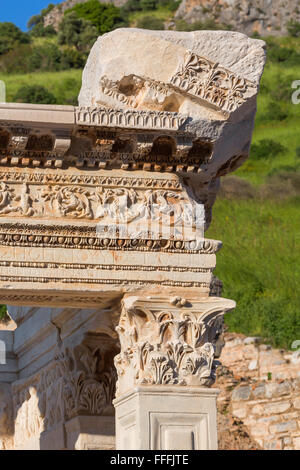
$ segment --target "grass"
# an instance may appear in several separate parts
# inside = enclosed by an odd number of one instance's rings
[[[230,330],[248,335],[257,335],[276,347],[290,348],[293,341],[300,338],[300,224],[299,197],[280,200],[279,193],[274,200],[266,199],[231,200],[218,198],[215,204],[212,225],[205,236],[223,240],[223,247],[217,258],[216,274],[224,283],[223,296],[236,300],[238,308],[226,315],[225,320]],[[255,159],[252,154],[245,164],[234,174],[248,181],[257,188],[265,183],[270,175],[279,174],[284,170],[293,173],[299,172],[300,159],[295,150],[300,148],[300,105],[292,104],[291,97],[294,90],[291,86],[292,82],[300,79],[300,64],[291,66],[274,63],[267,63],[262,79],[260,92],[258,96],[258,107],[252,143],[257,143],[264,139],[272,139],[285,147],[285,151],[281,154],[264,159]],[[300,48],[300,41],[292,38],[281,38],[276,40],[279,46],[292,47],[299,52]],[[276,119],[276,113],[272,114],[275,102],[288,116],[282,120]]]
[[[82,71],[77,69],[71,69],[58,72],[38,72],[26,74],[2,74],[0,71],[0,80],[4,81],[6,85],[7,102],[11,102],[19,88],[25,85],[42,85],[54,94],[57,99],[57,104],[77,104],[77,97],[79,93],[81,85],[81,79]]]
[[[169,20],[173,17],[174,13],[175,12],[170,12],[170,9],[161,6],[155,10],[147,11],[138,11],[131,13],[130,12],[129,18],[130,26],[135,27],[138,21],[142,18],[146,16],[150,16],[161,20],[165,22]]]
[[[300,199],[296,198],[281,202],[255,200],[236,200],[218,199],[215,204],[213,222],[206,235],[211,238],[222,239],[223,247],[217,258],[217,265],[216,274],[224,283],[223,296],[236,300],[237,308],[232,312],[226,315],[226,322],[231,331],[239,332],[248,335],[259,335],[275,346],[290,348],[293,340],[300,339],[300,293],[299,289],[300,279],[300,214],[299,207]]]
[[[251,158],[251,150],[249,160],[234,174],[250,181],[254,185],[262,184],[270,173],[284,169],[286,167],[296,168],[299,162],[296,157],[296,150],[300,145],[300,105],[293,104],[291,98],[294,91],[291,86],[293,81],[300,79],[300,66],[286,67],[275,64],[267,64],[261,82],[261,89],[258,96],[257,111],[255,126],[252,143],[256,143],[263,139],[272,139],[280,143],[286,147],[286,153],[266,160],[255,160]],[[269,105],[272,109],[274,102],[280,105],[283,110],[287,112],[288,116],[285,120],[266,119]],[[283,95],[283,99],[276,99],[278,95]]]

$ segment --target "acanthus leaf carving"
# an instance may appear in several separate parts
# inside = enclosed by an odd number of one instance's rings
[[[227,113],[233,112],[243,104],[246,100],[248,91],[257,89],[255,84],[231,72],[218,64],[198,55],[191,51],[188,51],[184,62],[179,68],[175,75],[171,78],[170,83],[175,87],[182,91],[208,103],[213,106]]]
[[[222,336],[223,322],[223,315],[228,308],[224,304],[224,308],[220,310],[215,307],[207,311],[203,310],[197,311],[186,301],[178,307],[170,302],[170,309],[166,310],[155,309],[146,301],[142,307],[137,300],[138,305],[129,307],[124,306],[117,330],[120,338],[121,352],[115,359],[115,363],[118,373],[118,394],[122,393],[135,385],[142,384],[150,384],[154,385],[168,384],[208,386],[213,385],[215,378],[215,370],[218,364],[215,359],[219,356],[220,340]]]

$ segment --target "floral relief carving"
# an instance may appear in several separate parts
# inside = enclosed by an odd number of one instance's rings
[[[67,350],[60,358],[67,367],[63,380],[63,397],[65,405],[66,416],[68,419],[76,415],[81,414],[102,415],[111,405],[115,390],[115,372],[112,362],[104,364],[105,359],[98,347],[93,349],[85,345],[81,345],[71,351]]]
[[[254,84],[243,78],[238,76],[222,67],[218,63],[214,63],[207,59],[199,56],[193,52],[189,51],[184,62],[179,68],[177,72],[171,79],[170,83],[181,90],[209,103],[226,112],[233,112],[245,102],[248,90],[256,88]]]
[[[215,370],[218,363],[215,359],[219,354],[219,338],[222,334],[224,311],[202,312],[191,309],[187,306],[174,307],[167,311],[154,310],[151,306],[147,307],[136,306],[128,309],[124,306],[117,330],[120,338],[121,352],[115,359],[115,363],[118,373],[118,394],[125,392],[129,388],[138,384],[172,384],[209,386],[213,384],[215,379]]]

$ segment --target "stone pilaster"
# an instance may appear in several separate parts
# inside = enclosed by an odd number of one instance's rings
[[[216,401],[217,390],[205,388],[213,385],[219,356],[223,345],[223,314],[236,306],[233,301],[216,297],[193,298],[177,296],[173,297],[149,296],[140,297],[128,296],[124,299],[122,313],[117,330],[120,338],[121,352],[115,359],[118,375],[117,398],[114,402],[117,410],[117,449],[181,449],[182,444],[184,449],[211,449],[216,447]],[[180,437],[182,425],[186,431],[183,442]]]
[[[138,386],[115,400],[116,412],[116,449],[122,450],[217,450],[217,439],[216,398],[219,390],[199,387],[182,387],[167,385],[149,386]]]

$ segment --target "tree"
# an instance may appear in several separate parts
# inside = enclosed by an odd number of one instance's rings
[[[158,18],[157,18],[150,16],[143,16],[138,20],[137,25],[138,28],[153,30],[164,30],[164,22]]]
[[[49,4],[46,8],[41,11],[40,14],[32,16],[29,20],[27,24],[28,29],[30,30],[29,32],[31,36],[38,37],[44,37],[49,36],[57,34],[56,33],[55,29],[50,25],[46,27],[44,27],[44,19],[47,14],[54,8],[54,4]]]
[[[101,3],[97,0],[90,0],[87,2],[78,4],[66,12],[67,14],[70,12],[75,12],[79,18],[89,21],[92,25],[96,27],[98,34],[104,34],[114,29],[116,25],[120,26],[121,25],[125,26],[127,24],[124,20],[121,15],[121,10],[112,4],[107,4]]]
[[[5,23],[0,23],[0,55],[4,54],[8,52],[13,49],[16,45],[21,44],[29,43],[29,38],[27,34],[23,32],[16,26],[12,23],[8,22],[3,22]]]
[[[30,29],[35,26],[44,22],[44,17],[53,9],[55,5],[53,4],[49,4],[45,9],[41,10],[40,14],[32,16],[27,23],[27,28]]]
[[[60,61],[61,69],[79,68],[83,68],[85,64],[86,58],[85,54],[80,53],[77,49],[68,47],[64,47],[62,53],[61,59]]]
[[[39,23],[32,27],[32,28],[30,31],[30,36],[37,37],[47,37],[56,35],[56,32],[53,26],[51,25],[44,27],[44,25],[43,23]]]
[[[158,6],[161,6],[167,8],[171,11],[176,11],[178,8],[181,2],[180,0],[158,0]]]
[[[58,42],[61,45],[75,46],[77,49],[82,51],[89,50],[91,46],[98,36],[97,28],[88,21],[77,16],[76,11],[70,11],[66,14],[65,14],[59,26]]]

